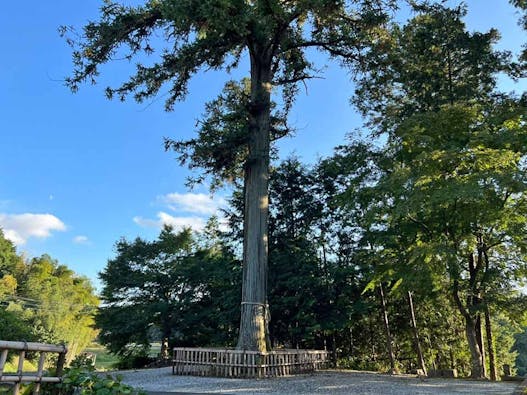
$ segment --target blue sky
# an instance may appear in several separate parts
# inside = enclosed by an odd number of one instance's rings
[[[71,72],[71,51],[56,30],[61,25],[81,26],[98,15],[99,0],[60,0],[44,1],[30,0],[21,2],[5,2],[0,13],[0,45],[3,55],[0,70],[0,226],[17,245],[18,251],[29,257],[46,253],[93,280],[113,254],[113,245],[120,238],[155,237],[162,222],[200,226],[223,201],[221,194],[209,200],[206,185],[189,191],[184,184],[189,172],[178,166],[173,154],[163,151],[163,137],[189,138],[193,135],[195,121],[203,111],[203,104],[217,95],[228,77],[215,73],[196,76],[189,87],[190,94],[185,102],[177,104],[173,112],[165,113],[162,99],[143,104],[105,100],[103,91],[106,84],[122,80],[130,66],[125,62],[104,67],[100,84],[83,86],[77,94],[71,94],[61,80]],[[279,145],[281,158],[295,153],[308,163],[331,153],[333,147],[344,142],[346,134],[360,126],[361,120],[349,105],[352,87],[346,72],[329,62],[324,79],[312,80],[298,98],[291,120],[298,131],[295,137],[283,140]],[[485,30],[495,25],[504,35],[499,47],[517,50],[527,38],[517,25],[517,16],[506,0],[470,0],[467,21],[470,30]],[[524,82],[514,86],[508,81],[503,81],[503,89],[521,91],[527,87]],[[230,78],[246,75],[243,70]],[[326,59],[317,54],[321,65]]]

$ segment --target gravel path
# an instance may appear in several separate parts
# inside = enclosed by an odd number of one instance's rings
[[[488,382],[453,379],[419,379],[414,376],[407,375],[393,376],[372,373],[352,371],[336,371],[332,370],[319,372],[311,375],[302,375],[291,377],[259,380],[253,379],[233,379],[183,376],[173,376],[170,368],[115,372],[122,375],[124,382],[133,386],[142,388],[150,392],[166,393],[209,394],[222,394],[226,395],[253,394],[257,395],[276,394],[298,395],[321,394],[335,395],[340,394],[352,394],[371,395],[375,394],[406,395],[464,394],[469,395],[509,395],[513,393],[519,383],[497,382]]]

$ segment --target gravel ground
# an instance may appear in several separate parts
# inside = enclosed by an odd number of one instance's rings
[[[116,372],[123,376],[123,381],[133,386],[142,388],[150,392],[165,393],[220,394],[229,395],[250,394],[262,395],[271,394],[286,394],[290,395],[311,394],[326,394],[330,395],[345,394],[359,394],[368,395],[372,394],[409,395],[455,394],[476,395],[511,395],[517,387],[519,383],[474,381],[457,379],[421,379],[408,375],[392,376],[374,373],[351,371],[336,371],[332,370],[319,372],[315,374],[273,379],[234,379],[180,376],[173,376],[170,368],[162,368],[133,371],[126,371]]]

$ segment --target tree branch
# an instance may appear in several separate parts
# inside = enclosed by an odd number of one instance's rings
[[[416,219],[410,215],[407,215],[407,218],[412,222],[420,226],[430,235],[432,234],[432,232],[425,223],[422,222]]]
[[[463,304],[459,296],[459,283],[457,279],[453,280],[453,289],[452,294],[455,302],[460,312],[467,320],[471,320],[472,318],[470,314]]]
[[[293,78],[285,79],[281,79],[273,82],[273,84],[278,85],[292,84],[297,82],[304,81],[310,79],[325,79],[322,77],[318,76],[306,75],[302,75],[304,76],[300,76]]]

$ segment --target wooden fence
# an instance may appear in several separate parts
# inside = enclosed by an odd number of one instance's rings
[[[264,378],[286,376],[294,374],[311,372],[328,367],[329,357],[329,352],[317,350],[281,350],[266,352],[249,351],[229,349],[183,348],[175,347],[173,351],[173,374],[180,375],[208,376],[242,378]]]
[[[60,383],[65,360],[65,356],[67,351],[66,347],[40,343],[4,341],[0,341],[0,385],[7,383],[13,386],[12,394],[18,395],[20,391],[20,385],[23,383],[35,383],[33,394],[40,394],[41,383]],[[38,361],[38,365],[37,372],[24,372],[23,367],[27,352],[36,353],[40,353]],[[48,352],[58,354],[55,376],[45,376],[44,366]],[[13,374],[7,374],[3,372],[6,364],[9,352],[13,352],[18,353],[19,358],[17,372]]]

